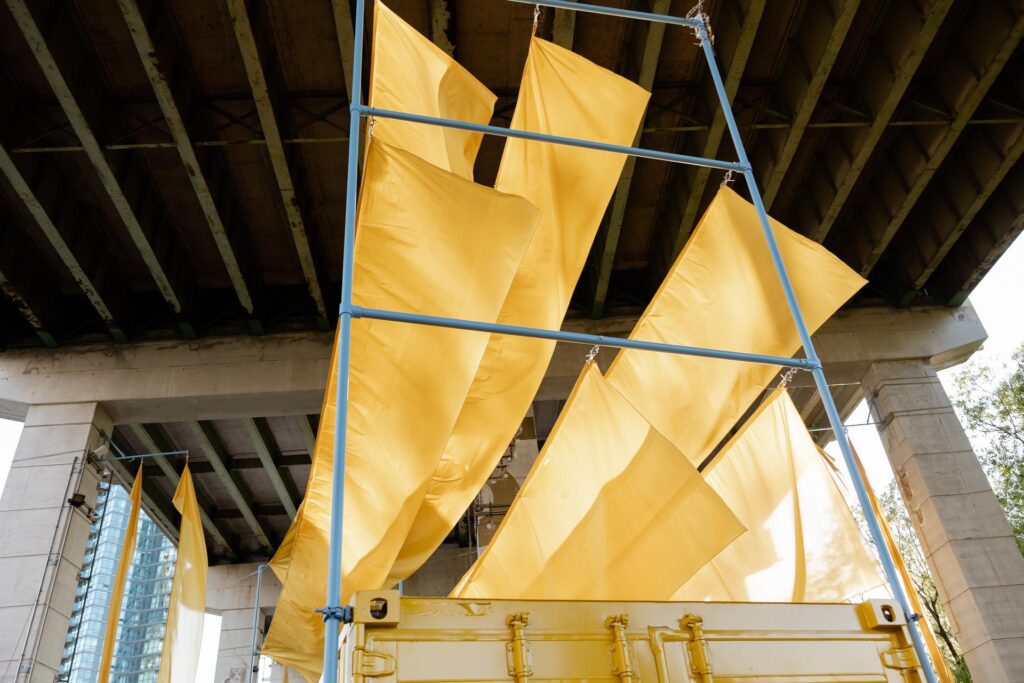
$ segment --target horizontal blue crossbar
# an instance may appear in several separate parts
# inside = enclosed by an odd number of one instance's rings
[[[509,0],[517,3],[543,6],[579,12],[598,14],[629,19],[642,20],[652,22],[683,26],[696,29],[702,27],[703,23],[700,19],[679,17],[658,14],[632,10],[578,3],[567,0]]]
[[[350,108],[364,116],[385,118],[478,132],[492,135],[530,140],[623,154],[636,157],[745,173],[749,168],[741,163],[672,153],[635,147],[631,147],[499,127],[383,109],[375,108],[363,105],[354,105]]]
[[[403,323],[408,323],[498,334],[545,339],[591,346],[632,349],[763,364],[806,369],[816,367],[806,359],[799,359],[661,343],[589,334],[483,322],[352,306],[351,311],[352,318],[364,318]]]

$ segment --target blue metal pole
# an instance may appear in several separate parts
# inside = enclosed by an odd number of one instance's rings
[[[679,345],[651,342],[598,335],[492,323],[352,306],[352,316],[403,323],[416,324],[498,334],[545,339],[591,346],[641,350],[780,366],[809,370],[813,367],[808,360]]]
[[[349,391],[349,371],[354,265],[354,250],[358,189],[360,130],[359,108],[362,98],[363,43],[365,18],[365,0],[356,0],[354,24],[353,66],[351,83],[350,128],[348,148],[341,298],[339,315],[336,412],[328,566],[327,575],[326,606],[324,611],[325,629],[323,682],[338,683],[338,643],[341,614],[341,588],[347,419]]]
[[[899,578],[892,558],[869,500],[864,482],[856,465],[843,423],[830,392],[824,373],[805,322],[768,218],[753,171],[749,170],[744,175],[755,208],[794,323],[800,337],[813,377],[841,451],[886,576],[895,597],[907,617],[914,648],[929,683],[938,683],[915,619],[915,615]],[[716,89],[738,158],[747,169],[751,168],[730,104],[728,95],[721,77],[706,25],[702,23],[696,30]]]
[[[477,132],[504,137],[517,138],[616,153],[655,160],[671,162],[717,169],[744,172],[748,167],[740,163],[627,146],[578,139],[494,126],[447,119],[365,106],[361,106],[357,108],[361,115],[399,120],[436,126]]]
[[[578,3],[567,0],[509,0],[517,3],[543,6],[579,12],[590,13],[623,18],[676,25],[696,29],[702,25],[699,19],[686,18],[617,8]]]

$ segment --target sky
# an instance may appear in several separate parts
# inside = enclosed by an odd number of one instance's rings
[[[970,299],[987,331],[989,336],[982,349],[973,357],[987,364],[997,365],[1008,362],[1012,353],[1024,340],[1024,316],[1021,305],[1021,298],[1024,294],[1024,239],[1018,239],[977,287]],[[857,426],[870,421],[866,404],[862,401],[847,420],[850,437],[864,462],[871,485],[880,494],[892,479],[893,475],[875,426]],[[212,682],[220,627],[220,618],[208,614],[198,680]],[[0,419],[0,491],[2,491],[21,430],[21,423]],[[938,373],[948,393],[953,393],[952,380],[959,368],[952,368]],[[841,461],[834,441],[827,449]]]

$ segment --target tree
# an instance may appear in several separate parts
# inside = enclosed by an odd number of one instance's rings
[[[979,458],[1005,511],[1019,547],[1024,554],[1024,344],[1012,355],[1012,363],[997,370],[974,362],[956,376],[954,404],[966,427]]]
[[[950,670],[958,683],[969,683],[971,679],[957,641],[945,612],[907,511],[895,481],[892,481],[879,498],[879,504],[890,529],[894,541],[902,556],[913,584],[913,588],[919,596],[927,614],[923,615],[929,623],[939,642],[939,646]]]

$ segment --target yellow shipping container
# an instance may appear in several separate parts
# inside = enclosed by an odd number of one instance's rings
[[[598,681],[679,683],[886,682],[915,682],[924,680],[912,649],[903,613],[892,600],[873,600],[858,604],[684,603],[531,601],[400,597],[396,591],[364,591],[355,595],[353,622],[344,629],[342,650],[344,678],[355,683],[503,681]]]

